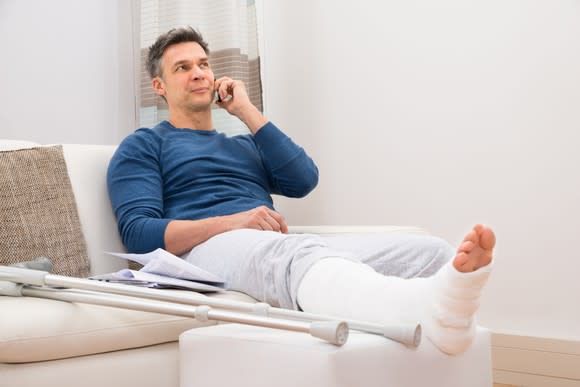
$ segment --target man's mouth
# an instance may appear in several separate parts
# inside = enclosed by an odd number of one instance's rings
[[[201,94],[206,92],[210,89],[207,87],[201,87],[193,89],[192,88],[191,92],[197,94]]]

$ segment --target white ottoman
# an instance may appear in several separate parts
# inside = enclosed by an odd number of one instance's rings
[[[459,356],[448,356],[436,349],[426,338],[417,349],[411,349],[379,336],[351,331],[348,342],[342,347],[337,347],[305,334],[236,324],[226,324],[203,328],[198,328],[187,331],[180,336],[180,387],[205,386],[291,387],[302,386],[331,387],[379,386],[386,387],[442,386],[449,387],[492,387],[491,343],[489,330],[478,328],[476,340],[467,352]]]

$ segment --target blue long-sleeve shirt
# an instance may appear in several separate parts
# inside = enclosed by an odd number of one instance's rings
[[[109,194],[123,242],[130,252],[141,253],[164,247],[164,235],[167,225],[171,220],[184,219],[194,220],[237,213],[264,205],[274,210],[271,193],[292,197],[303,197],[313,190],[318,181],[318,169],[310,157],[296,144],[273,124],[269,122],[254,135],[245,135],[230,137],[218,132],[175,128],[165,120],[152,129],[139,129],[121,143],[110,162],[107,177]]]

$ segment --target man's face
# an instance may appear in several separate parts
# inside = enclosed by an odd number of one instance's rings
[[[214,90],[214,76],[209,64],[207,55],[199,44],[194,42],[186,42],[170,46],[164,52],[161,63],[162,76],[153,79],[153,88],[160,95],[165,97],[170,109],[183,109],[191,111],[200,111],[209,109],[213,100]]]

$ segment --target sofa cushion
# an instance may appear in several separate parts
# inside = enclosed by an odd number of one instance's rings
[[[0,363],[19,363],[60,359],[140,347],[162,343],[176,341],[181,333],[189,329],[203,326],[214,325],[213,321],[203,322],[190,318],[121,309],[117,308],[28,297],[12,297],[0,296]],[[212,294],[211,297],[226,298],[232,300],[255,302],[251,297],[241,293],[229,291]],[[175,289],[168,292],[182,292]]]
[[[53,263],[53,273],[63,275],[82,277],[89,275],[90,271],[86,245],[79,220],[76,206],[61,146],[49,146],[0,152],[0,227],[0,264],[9,264],[28,260],[43,256],[50,258]]]

